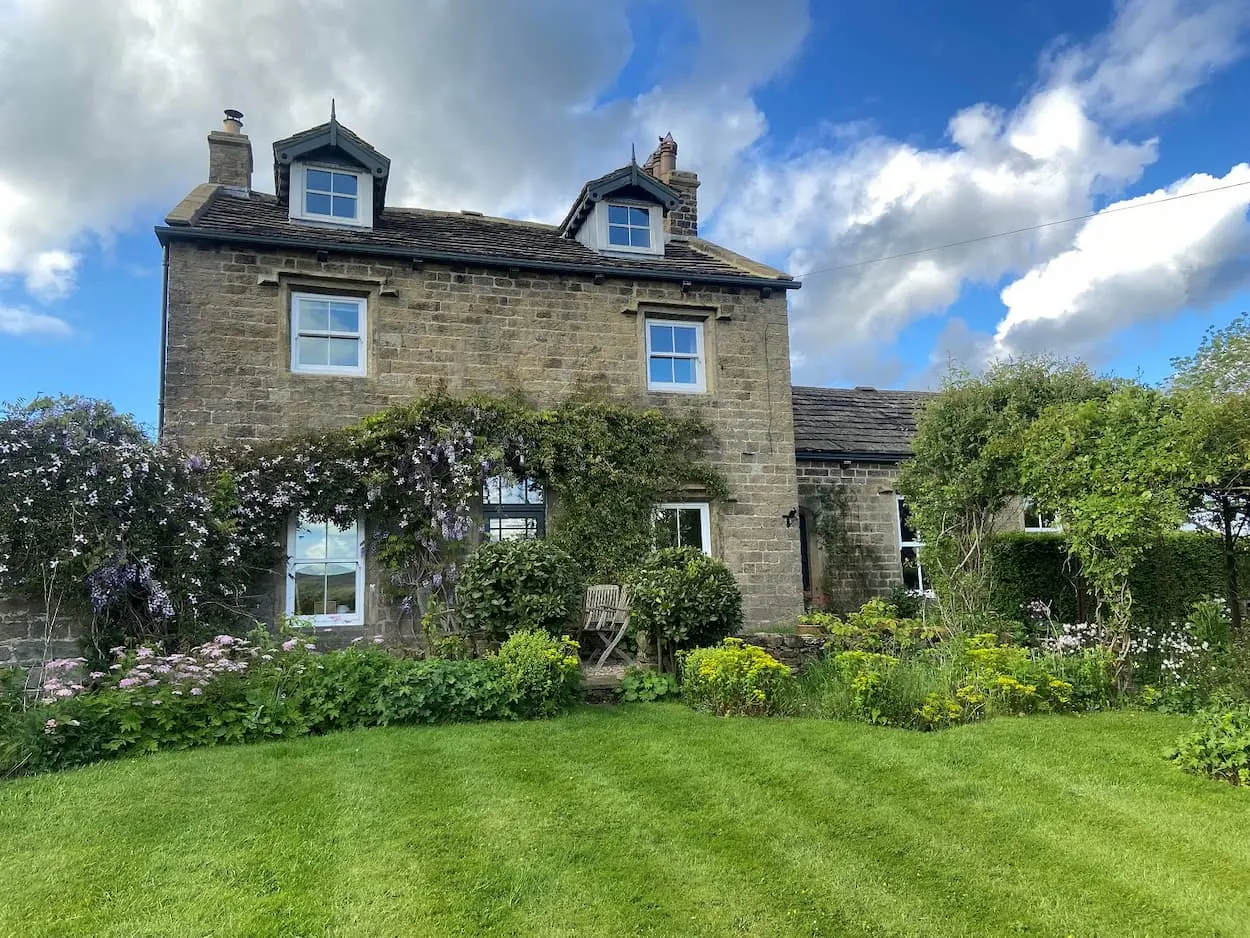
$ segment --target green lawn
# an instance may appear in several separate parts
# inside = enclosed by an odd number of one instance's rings
[[[930,735],[808,720],[717,720],[670,704],[585,710],[553,722],[360,731],[294,742],[169,754],[0,784],[0,935],[187,936],[658,935],[892,935],[1201,936],[1250,934],[1250,792],[1186,776],[1159,757],[1187,721],[1137,713],[1002,720]]]

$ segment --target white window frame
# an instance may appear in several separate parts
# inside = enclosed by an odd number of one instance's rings
[[[1027,533],[1061,533],[1063,529],[1057,512],[1052,512],[1051,525],[1041,524],[1032,527],[1027,523],[1030,512],[1038,516],[1039,521],[1043,520],[1043,514],[1032,499],[1027,497],[1022,500],[1022,514],[1023,530]]]
[[[608,254],[664,256],[665,234],[663,224],[663,207],[657,203],[625,199],[607,199],[597,203],[592,216],[583,225],[577,236],[579,241],[594,250]],[[650,232],[650,248],[610,244],[609,239],[609,206],[643,209],[649,212]]]
[[[918,589],[922,592],[928,589],[920,557],[920,553],[925,545],[924,540],[919,538],[920,531],[914,531],[918,538],[910,540],[903,540],[902,517],[902,507],[905,500],[902,495],[895,495],[896,507],[895,516],[899,547],[900,573],[903,569],[902,552],[906,549],[914,549],[916,553],[916,567],[918,583]]]
[[[710,523],[710,504],[706,502],[669,502],[656,505],[656,521],[660,512],[666,510],[698,510],[700,514],[701,537],[703,544],[701,549],[707,556],[712,556],[711,530]]]
[[[365,297],[301,292],[292,292],[290,296],[290,360],[292,373],[362,376],[367,375],[367,323],[368,303]],[[356,304],[358,311],[358,331],[354,336],[358,343],[358,363],[354,366],[328,365],[306,365],[299,362],[298,355],[298,340],[301,334],[320,337],[339,338],[353,338],[351,333],[337,332],[327,329],[325,334],[318,330],[300,333],[298,319],[299,305],[302,300],[324,301]]]
[[[295,616],[295,583],[294,568],[301,563],[356,563],[356,612],[348,614],[328,614],[299,617],[310,622],[315,628],[326,628],[364,625],[365,585],[364,526],[363,519],[357,519],[357,552],[355,558],[297,558],[296,553],[300,516],[291,517],[288,528],[288,538],[285,611],[288,616]]]
[[[372,228],[373,214],[372,196],[373,188],[371,173],[356,171],[333,165],[303,162],[296,162],[291,166],[289,199],[290,217],[294,220],[313,222],[320,224],[361,228]],[[355,176],[357,180],[356,215],[351,219],[330,215],[307,212],[305,206],[307,170],[320,171]]]
[[[667,393],[706,394],[706,367],[704,323],[700,321],[669,319],[648,316],[644,322],[646,359],[645,363],[647,390]],[[694,355],[672,352],[656,352],[655,355],[667,358],[693,360],[695,369],[695,382],[691,384],[671,382],[652,382],[650,364],[653,356],[651,330],[652,325],[694,328],[696,337],[696,350]]]

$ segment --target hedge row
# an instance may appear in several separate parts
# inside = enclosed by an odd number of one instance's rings
[[[1011,619],[1019,619],[1021,606],[1037,599],[1050,603],[1054,620],[1066,622],[1090,621],[1093,617],[1093,605],[1074,562],[1069,560],[1063,534],[1029,534],[1014,532],[996,536],[991,543],[989,555],[994,575],[992,602],[997,612]],[[1177,532],[1152,549],[1131,575],[1134,617],[1143,622],[1181,621],[1193,603],[1205,597],[1226,596],[1226,584],[1221,539],[1207,534]],[[1242,582],[1250,582],[1243,571]]]

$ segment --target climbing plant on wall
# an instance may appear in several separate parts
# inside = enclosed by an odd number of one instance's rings
[[[245,593],[283,561],[289,522],[298,513],[344,525],[363,518],[370,549],[386,574],[388,591],[401,603],[452,591],[459,566],[475,537],[475,508],[484,478],[505,470],[543,486],[555,502],[551,535],[571,555],[583,579],[616,579],[651,548],[651,508],[665,497],[694,486],[712,500],[726,495],[725,479],[704,460],[709,433],[702,421],[605,403],[570,403],[545,411],[506,397],[459,399],[440,394],[385,410],[341,430],[283,439],[262,447],[218,447],[194,455],[139,435],[82,431],[102,411],[91,407],[33,412],[11,407],[0,416],[0,595],[41,597],[49,569],[73,586],[65,600],[93,618],[99,635],[190,640],[238,621]]]

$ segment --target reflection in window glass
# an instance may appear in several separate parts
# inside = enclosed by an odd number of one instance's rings
[[[356,174],[309,168],[305,172],[305,201],[304,210],[306,215],[319,215],[337,219],[354,220],[358,214],[358,179]]]
[[[330,522],[302,517],[296,527],[291,552],[289,575],[292,581],[289,614],[317,619],[328,617],[349,617],[356,619],[361,609],[359,591],[363,560],[361,554],[362,547],[359,526],[354,523],[343,528]]]
[[[293,347],[292,369],[298,371],[363,374],[364,343],[363,338],[364,299],[345,297],[333,297],[297,293],[292,296]]]
[[[656,548],[678,547],[692,547],[710,554],[708,514],[708,506],[704,503],[660,505],[656,510],[654,524],[654,536]]]
[[[543,490],[532,480],[520,480],[510,474],[503,474],[486,478],[483,488],[483,511],[486,535],[492,541],[542,538],[545,534],[545,502]]]
[[[909,590],[923,591],[928,589],[920,559],[920,550],[924,545],[920,535],[912,521],[909,508],[902,497],[898,495],[897,503],[900,550],[900,560],[904,587]]]

